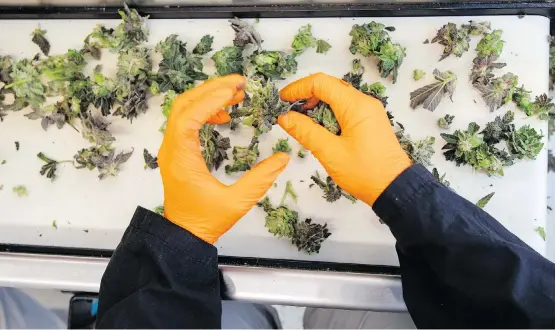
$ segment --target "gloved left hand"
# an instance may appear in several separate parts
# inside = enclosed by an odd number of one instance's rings
[[[158,162],[164,187],[164,204],[165,218],[211,244],[227,231],[261,199],[288,163],[290,157],[284,153],[277,153],[257,165],[248,172],[238,182],[228,187],[212,176],[205,163],[201,153],[199,135],[199,130],[204,123],[221,124],[230,121],[228,113],[220,108],[236,104],[244,98],[245,77],[238,75],[231,75],[211,80],[178,96],[173,103],[163,141],[158,154]]]

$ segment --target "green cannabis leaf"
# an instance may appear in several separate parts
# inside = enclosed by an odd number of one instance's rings
[[[232,152],[234,161],[232,165],[226,165],[225,168],[226,174],[230,175],[230,174],[234,172],[245,171],[249,170],[255,163],[259,155],[259,151],[258,146],[259,142],[257,137],[254,136],[252,139],[250,144],[246,147],[234,146]]]
[[[331,48],[332,47],[327,41],[320,39],[321,40],[317,40],[316,48],[316,52],[319,54],[326,54]]]
[[[473,67],[470,76],[470,80],[474,85],[478,84],[483,85],[488,85],[494,77],[493,70],[496,69],[500,69],[506,66],[506,63],[500,63],[495,61],[499,60],[497,55],[494,54],[486,57],[477,57],[473,59]]]
[[[120,170],[120,165],[126,162],[132,156],[133,150],[128,153],[121,152],[115,156],[115,152],[113,151],[109,151],[107,155],[102,155],[97,159],[95,164],[99,171],[99,179],[103,179],[108,176],[117,176]]]
[[[273,153],[281,152],[290,153],[292,149],[288,141],[288,138],[283,138],[279,139],[278,139],[272,149]]]
[[[36,44],[40,49],[42,53],[46,56],[48,56],[50,51],[50,44],[48,40],[47,40],[45,36],[46,34],[46,30],[43,30],[39,28],[37,28],[31,34],[32,38],[32,42]]]
[[[295,36],[291,46],[293,49],[293,55],[298,56],[302,54],[306,49],[316,47],[317,43],[317,39],[313,37],[311,30],[312,28],[310,24],[301,27]]]
[[[491,192],[493,193],[488,194],[480,199],[476,204],[481,209],[485,207],[491,199],[494,196],[495,192]]]
[[[42,166],[40,172],[41,176],[45,176],[53,181],[55,180],[56,176],[57,165],[61,163],[68,162],[72,162],[71,160],[63,161],[58,161],[48,158],[44,153],[40,152],[36,156],[41,160],[46,163],[46,164]]]
[[[201,127],[199,135],[202,148],[202,155],[209,171],[213,169],[218,170],[218,169],[223,161],[228,159],[227,151],[230,147],[230,141],[229,137],[222,137],[220,133],[214,129],[214,125],[205,124]]]
[[[318,186],[322,189],[324,193],[323,197],[329,202],[335,202],[343,196],[348,199],[353,203],[356,203],[357,199],[351,195],[345,192],[334,182],[330,176],[327,176],[326,181],[323,181],[317,171],[315,174],[311,176],[311,180]]]
[[[410,105],[413,109],[422,104],[424,108],[429,110],[434,111],[444,96],[448,95],[451,99],[455,89],[457,78],[455,74],[451,71],[440,72],[437,68],[433,72],[434,78],[438,81],[436,82],[422,87],[410,93]]]
[[[41,75],[37,67],[28,59],[21,59],[13,63],[11,74],[10,72],[11,83],[4,86],[3,89],[7,90],[11,89],[16,96],[16,100],[14,103],[20,100],[21,108],[19,110],[28,104],[35,108],[39,108],[46,99],[46,87],[41,80]]]
[[[449,129],[455,117],[448,114],[445,115],[445,116],[438,119],[437,124],[439,128],[445,129]]]
[[[143,153],[144,163],[145,161],[144,169],[151,168],[149,169],[154,169],[158,168],[158,166],[157,157],[153,156],[149,153],[147,149],[145,149],[144,148]]]
[[[518,81],[518,77],[511,73],[505,73],[502,77],[496,78],[492,80],[486,85],[482,84],[475,84],[474,86],[482,93],[482,97],[489,108],[491,112],[501,107],[505,104],[511,101],[514,93],[517,87]]]

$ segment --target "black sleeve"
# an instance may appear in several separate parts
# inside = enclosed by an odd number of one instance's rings
[[[220,277],[218,269],[216,248],[160,216],[139,206],[111,259],[101,281],[97,319],[97,328],[221,328],[221,310]]]
[[[404,299],[416,326],[420,328],[555,328],[554,281],[555,269],[553,263],[544,258],[511,233],[484,211],[443,186],[421,165],[413,165],[396,178],[377,200],[373,206],[374,211],[389,227],[397,241],[396,247],[400,262]]]

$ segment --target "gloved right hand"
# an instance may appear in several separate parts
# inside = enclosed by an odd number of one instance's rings
[[[298,141],[316,157],[336,183],[343,189],[357,198],[372,206],[379,196],[398,175],[411,165],[411,161],[402,149],[391,127],[385,110],[380,101],[362,93],[340,79],[321,73],[317,73],[292,83],[281,90],[280,95],[284,101],[293,102],[300,100],[308,100],[305,107],[312,108],[321,100],[329,104],[335,115],[341,128],[341,136],[336,136],[301,113],[291,111],[278,118],[279,125]]]

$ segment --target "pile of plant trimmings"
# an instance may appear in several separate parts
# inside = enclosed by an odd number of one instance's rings
[[[99,25],[85,38],[83,48],[58,55],[51,55],[46,31],[37,28],[32,34],[32,40],[43,52],[30,59],[14,59],[9,56],[0,56],[0,119],[11,111],[31,109],[25,116],[33,120],[39,119],[43,130],[49,130],[53,124],[59,129],[68,125],[91,143],[91,147],[76,151],[72,160],[53,160],[41,152],[37,156],[43,163],[39,173],[54,181],[58,163],[71,162],[77,168],[97,169],[100,179],[118,174],[121,165],[131,157],[133,151],[116,153],[116,139],[109,130],[110,116],[120,116],[131,121],[147,111],[147,101],[152,95],[163,94],[162,113],[168,118],[174,97],[210,77],[203,72],[203,57],[212,51],[213,36],[205,35],[192,50],[174,34],[156,44],[154,51],[162,55],[157,72],[152,69],[152,51],[144,45],[148,38],[147,19],[126,6],[120,13],[123,21],[114,29]],[[200,132],[202,154],[208,168],[216,171],[228,157],[228,149],[232,149],[232,163],[224,167],[227,174],[248,170],[257,163],[259,154],[259,136],[270,131],[277,121],[278,116],[291,110],[303,112],[334,134],[341,135],[341,129],[330,107],[323,101],[312,110],[303,110],[303,101],[292,104],[280,100],[274,80],[284,79],[297,71],[297,58],[310,48],[324,55],[332,46],[314,37],[310,25],[302,26],[296,34],[289,52],[263,49],[263,40],[252,24],[234,18],[230,22],[236,36],[230,45],[214,52],[210,58],[214,61],[217,76],[238,73],[247,77],[246,96],[242,103],[230,109],[230,129],[253,126],[254,135],[248,146],[231,146],[229,138],[216,131],[213,125],[204,125]],[[469,77],[482,94],[492,111],[513,100],[528,115],[546,119],[553,114],[553,105],[546,95],[538,96],[533,102],[524,87],[517,87],[517,77],[509,73],[497,79],[492,71],[505,65],[496,61],[502,50],[501,31],[490,32],[489,23],[471,23],[458,28],[450,23],[443,27],[433,41],[445,46],[443,58],[452,54],[459,56],[468,49],[470,36],[484,36],[477,47],[478,56]],[[527,126],[516,129],[513,124],[513,113],[509,112],[481,129],[473,122],[467,130],[441,135],[448,143],[445,147],[446,159],[469,165],[486,173],[502,175],[502,167],[511,165],[516,158],[535,158],[542,146],[539,133]],[[330,234],[327,225],[299,219],[298,213],[285,204],[286,196],[298,200],[292,185],[288,180],[284,197],[276,208],[267,197],[257,204],[266,212],[265,225],[274,236],[289,239],[298,249],[308,253],[318,253],[322,243]],[[388,33],[396,29],[373,22],[363,25],[354,25],[351,31],[350,53],[376,58],[378,69],[383,78],[391,77],[394,84],[406,53],[404,46],[392,41]],[[421,106],[433,111],[445,94],[452,96],[457,80],[454,73],[434,71],[435,82],[411,93],[411,107]],[[403,148],[414,162],[432,167],[434,136],[415,141],[405,134],[403,125],[395,121],[389,110],[387,114]],[[353,60],[352,69],[342,78],[355,88],[387,105],[386,87],[378,82],[371,84],[362,81],[364,68],[360,60]],[[312,186],[319,186],[327,202],[335,202],[343,197],[355,203],[356,199],[341,189],[329,176],[323,177],[316,173],[310,177]],[[90,59],[100,60],[104,48],[118,54],[117,74],[115,78],[105,76],[101,66],[97,66],[91,76],[84,74],[84,67]],[[273,152],[293,152],[287,139],[279,139],[273,147]],[[144,148],[145,169],[158,167],[157,159]],[[448,129],[454,117],[448,115],[438,121],[440,128]],[[20,197],[28,194],[24,185],[12,188]],[[45,104],[49,96],[57,96],[59,101],[52,105]],[[432,172],[443,184],[450,184],[436,170]],[[416,80],[424,78],[424,71],[416,70],[413,75]],[[307,151],[301,148],[297,151],[298,158],[305,158]],[[499,147],[500,141],[507,141],[508,151]],[[154,210],[160,214],[165,213],[162,206]],[[166,127],[164,122],[159,130],[163,133]]]

